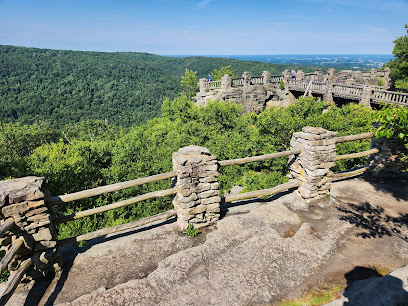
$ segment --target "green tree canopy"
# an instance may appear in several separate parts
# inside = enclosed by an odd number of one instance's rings
[[[181,84],[183,89],[182,93],[188,97],[191,98],[195,96],[197,91],[198,91],[198,81],[196,76],[197,72],[195,72],[186,68],[185,73],[185,75],[181,77]]]
[[[220,70],[214,69],[214,70],[212,74],[213,76],[213,80],[221,80],[222,77],[226,74],[227,74],[233,78],[238,77],[238,75],[231,65],[230,65],[222,67]]]
[[[408,24],[405,24],[405,28],[407,29],[407,35],[399,37],[394,41],[394,47],[393,54],[396,58],[392,60],[386,65],[391,69],[390,75],[395,81],[402,80],[408,81]]]

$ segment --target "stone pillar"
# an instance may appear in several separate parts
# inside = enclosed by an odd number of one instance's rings
[[[217,181],[218,171],[218,162],[215,156],[210,154],[209,150],[203,147],[192,145],[178,149],[178,152],[173,153],[173,168],[177,173],[177,193],[173,201],[173,205],[177,211],[177,220],[178,226],[181,231],[185,231],[190,223],[196,228],[200,228],[208,226],[216,222],[220,216],[220,205],[221,199],[219,195],[219,186]]]
[[[335,76],[334,77],[335,69],[333,68],[329,68],[331,69],[328,69],[327,89],[327,90],[325,94],[324,93],[323,99],[327,102],[331,104],[334,104],[333,97],[332,92],[333,94],[333,87]]]
[[[224,74],[224,75],[221,79],[221,88],[224,89],[228,89],[232,87],[232,79],[228,74]]]
[[[366,105],[364,106],[371,107],[371,99],[373,91],[372,85],[364,85],[362,95],[361,101],[360,99],[359,104]]]
[[[202,78],[200,79],[199,80],[199,84],[200,92],[203,93],[206,91],[206,86],[207,80],[206,78]]]
[[[315,81],[321,81],[323,76],[322,73],[321,69],[319,69],[315,71],[316,76],[315,77]]]
[[[390,69],[389,67],[385,67],[384,72],[385,70],[385,74],[384,79],[385,83],[384,85],[388,87],[389,88],[390,88],[392,84],[391,85],[390,73]]]
[[[271,78],[271,76],[270,72],[266,71],[263,71],[262,75],[263,77],[263,82],[264,86],[268,86],[270,82]]]
[[[283,80],[285,87],[285,93],[288,94],[289,92],[289,84],[291,77],[290,72],[289,70],[285,70],[281,73],[283,74]]]
[[[296,79],[297,81],[301,81],[304,80],[305,76],[305,72],[304,74],[303,70],[298,70],[296,74]]]
[[[62,265],[62,259],[57,248],[57,232],[52,222],[54,218],[54,213],[52,209],[45,204],[45,197],[50,195],[45,183],[45,178],[41,177],[24,177],[0,182],[0,205],[2,214],[2,218],[6,219],[10,217],[14,219],[15,226],[10,231],[9,235],[1,239],[2,250],[6,250],[10,248],[11,244],[6,242],[15,240],[21,237],[24,239],[24,246],[9,264],[9,270],[12,275],[19,267],[21,262],[28,258],[32,258],[34,263],[34,269],[27,273],[27,277],[33,277],[44,276],[50,273],[54,273],[60,270]]]
[[[370,84],[375,85],[376,85],[377,74],[377,70],[374,68],[373,67],[370,71]]]
[[[285,70],[282,72],[283,78],[283,82],[284,80],[285,84],[289,83],[291,77],[290,72],[289,70]]]
[[[251,77],[249,73],[248,72],[244,72],[242,75],[243,80],[243,84],[244,86],[248,86],[250,85]]]
[[[298,155],[293,155],[289,157],[289,161],[292,177],[300,180],[302,183],[298,190],[299,195],[308,203],[316,202],[324,198],[329,196],[332,181],[330,168],[335,166],[336,147],[335,140],[338,132],[332,132],[322,128],[316,127],[304,127],[301,132],[294,132],[291,141],[291,149],[301,149],[302,153]]]
[[[408,154],[408,150],[402,141],[394,137],[388,138],[383,137],[377,138],[372,137],[370,144],[371,148],[375,148],[379,149],[379,152],[375,154],[369,156],[368,161],[371,168],[368,174],[373,177],[383,179],[394,179],[397,177],[402,177],[401,174],[403,174],[405,179],[408,179],[407,166],[407,162],[402,160],[401,159],[403,153]]]

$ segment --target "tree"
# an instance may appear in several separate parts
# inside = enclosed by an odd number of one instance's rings
[[[196,76],[197,72],[193,72],[193,71],[186,68],[185,73],[185,75],[181,77],[181,84],[183,89],[182,93],[186,95],[187,97],[191,98],[195,96],[197,91],[198,91],[198,81]]]
[[[390,61],[387,65],[391,70],[389,75],[396,81],[400,80],[408,82],[408,24],[405,24],[405,28],[407,29],[407,35],[399,37],[393,41],[395,45],[394,44],[393,54],[395,57],[395,59]]]
[[[226,74],[227,74],[233,78],[237,77],[238,75],[231,65],[230,65],[222,67],[220,70],[218,70],[214,69],[213,74],[212,72],[213,78],[213,80],[221,80],[222,77]]]

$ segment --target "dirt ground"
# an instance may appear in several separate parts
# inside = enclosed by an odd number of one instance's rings
[[[173,221],[94,240],[82,247],[70,246],[60,249],[65,262],[64,272],[50,280],[33,282],[20,286],[9,302],[10,305],[49,305],[53,304],[82,305],[242,305],[273,304],[284,298],[298,297],[302,292],[330,283],[341,283],[348,284],[354,280],[372,276],[369,267],[375,266],[395,269],[408,264],[408,187],[406,181],[385,182],[371,181],[358,178],[333,183],[332,197],[316,205],[310,205],[308,211],[293,193],[279,195],[265,201],[249,201],[237,203],[226,203],[223,207],[224,217],[217,225],[195,238],[179,233]]]

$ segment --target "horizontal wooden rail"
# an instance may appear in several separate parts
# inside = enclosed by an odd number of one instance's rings
[[[299,187],[301,184],[301,182],[297,180],[293,181],[291,181],[274,187],[269,189],[260,190],[239,194],[226,196],[224,199],[225,202],[229,202],[236,201],[253,198],[257,198],[269,196],[285,191],[292,188]]]
[[[353,135],[344,136],[336,137],[336,143],[346,142],[350,141],[366,139],[371,138],[374,136],[374,133],[370,132],[366,133],[365,133]]]
[[[338,155],[335,157],[335,161],[341,160],[345,159],[358,158],[366,156],[380,152],[379,151],[379,149],[375,148],[376,149],[372,149],[360,152],[348,154],[342,155]]]
[[[158,181],[178,176],[174,170],[170,172],[136,179],[129,181],[117,183],[111,185],[103,186],[70,194],[64,195],[59,196],[46,199],[47,204],[52,205],[64,204],[70,202],[108,193],[129,188],[137,186],[144,184]]]
[[[2,272],[7,266],[20,249],[24,244],[24,239],[25,238],[21,237],[14,241],[13,242],[11,248],[7,251],[5,255],[0,262],[0,272]]]
[[[144,194],[139,196],[128,199],[114,203],[99,207],[79,212],[66,216],[61,217],[56,219],[55,222],[56,226],[58,224],[64,223],[85,217],[115,209],[117,208],[126,206],[152,198],[168,196],[177,193],[177,188],[171,188],[173,189],[162,190]]]
[[[152,216],[139,220],[133,222],[120,225],[108,228],[103,229],[89,233],[66,239],[58,241],[58,246],[63,246],[76,243],[78,242],[85,241],[95,238],[110,234],[116,233],[122,231],[131,229],[149,224],[160,221],[165,221],[177,215],[175,210],[170,210],[163,213]]]
[[[228,160],[219,161],[219,165],[222,166],[227,166],[243,164],[253,162],[263,161],[276,158],[283,157],[296,154],[300,154],[302,152],[299,148],[299,150],[293,150],[269,154],[258,156]]]
[[[348,171],[340,172],[332,174],[332,176],[334,179],[334,181],[359,175],[365,172],[371,168],[371,166],[367,165],[368,166],[361,167],[353,170],[353,169]]]
[[[12,275],[7,284],[7,285],[0,298],[0,306],[5,306],[8,301],[14,292],[16,288],[20,282],[25,273],[30,269],[33,264],[33,263],[32,259],[27,259],[21,264],[19,268],[14,275]]]
[[[14,224],[14,220],[11,216],[10,218],[8,218],[1,224],[0,229],[0,238],[3,238],[8,231],[13,227],[15,223]]]

